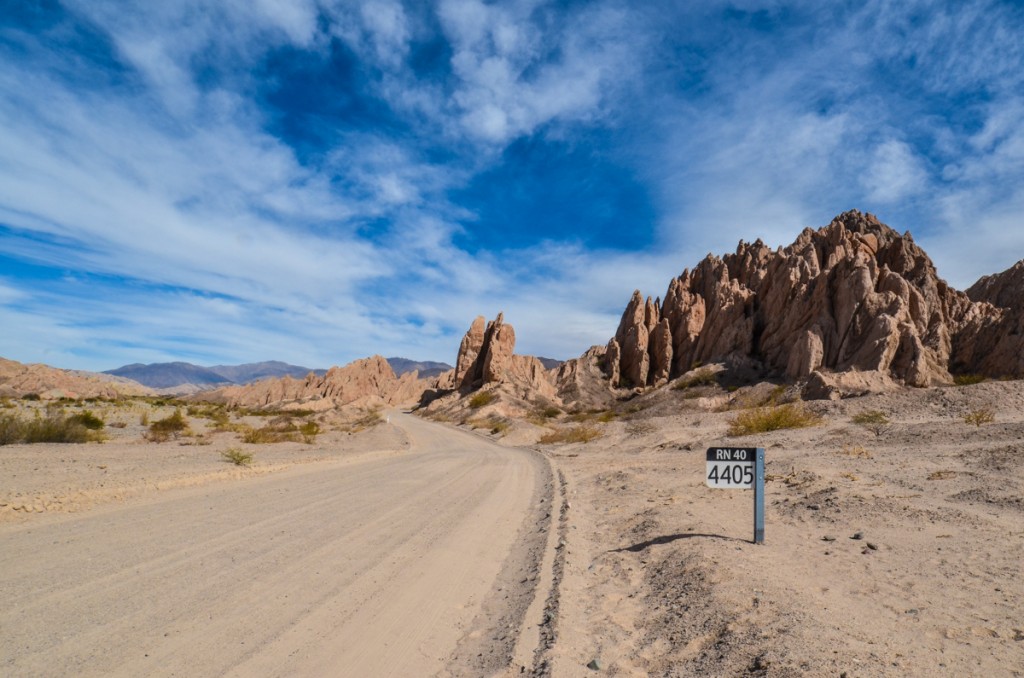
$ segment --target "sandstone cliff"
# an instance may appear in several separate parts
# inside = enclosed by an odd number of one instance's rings
[[[289,404],[307,409],[322,410],[354,404],[392,404],[411,403],[417,401],[426,385],[418,380],[416,371],[409,372],[398,378],[386,360],[380,355],[352,362],[342,367],[333,367],[322,377],[311,373],[301,380],[290,376],[266,379],[252,384],[226,387],[198,394],[194,398],[198,400],[221,402],[232,406],[255,407],[283,407]]]
[[[954,338],[951,368],[962,373],[974,373],[992,377],[1008,376],[1024,377],[1024,261],[1020,261],[1008,270],[998,274],[983,277],[966,292],[967,296],[977,303],[960,331]]]
[[[816,372],[873,372],[902,384],[921,386],[951,382],[950,369],[994,375],[1024,376],[1018,333],[1024,315],[1018,309],[996,309],[1021,300],[1024,265],[978,282],[970,295],[953,289],[938,277],[931,260],[906,232],[902,236],[870,215],[852,211],[838,216],[826,228],[804,230],[792,245],[772,251],[760,241],[739,244],[735,254],[708,257],[670,282],[663,303],[634,293],[606,350],[605,373],[613,386],[656,386],[683,374],[698,364],[717,362],[752,367],[764,373],[801,381]]]
[[[41,364],[23,364],[18,362],[0,358],[0,396],[19,397],[29,394],[35,394],[44,399],[71,398],[100,398],[115,399],[122,396],[154,395],[154,391],[132,380],[106,374],[81,371],[60,369]]]

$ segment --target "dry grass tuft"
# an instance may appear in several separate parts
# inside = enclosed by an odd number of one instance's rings
[[[540,437],[539,442],[543,444],[566,443],[586,443],[601,437],[604,433],[599,429],[583,425],[573,427],[556,429]]]
[[[983,424],[991,423],[995,421],[995,413],[991,408],[985,407],[973,410],[964,417],[964,421],[968,424],[972,424],[979,428]]]
[[[491,403],[496,399],[496,395],[490,391],[483,391],[475,394],[471,397],[468,403],[469,407],[473,409],[479,409]]]
[[[821,417],[809,411],[801,405],[795,404],[786,404],[773,407],[764,407],[741,411],[731,422],[727,435],[732,436],[750,435],[784,429],[801,428],[817,425],[821,422]]]

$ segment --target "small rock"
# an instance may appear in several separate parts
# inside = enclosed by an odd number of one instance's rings
[[[855,532],[850,538],[850,539],[857,540],[862,540],[863,538],[863,533],[861,532]]]
[[[830,535],[826,535],[822,537],[822,541],[831,542],[835,541],[837,537]]]
[[[878,550],[878,546],[874,543],[870,542],[867,542],[866,545],[868,549],[873,550]]]
[[[602,670],[602,664],[599,658],[594,658],[587,664],[587,668],[596,671]]]

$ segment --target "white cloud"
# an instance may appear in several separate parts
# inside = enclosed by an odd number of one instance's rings
[[[896,140],[887,140],[876,147],[862,179],[866,192],[866,199],[871,202],[892,203],[919,194],[926,188],[928,177],[920,159],[906,143]]]

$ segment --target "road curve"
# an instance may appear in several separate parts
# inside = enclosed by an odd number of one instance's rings
[[[536,539],[540,503],[552,484],[545,462],[530,452],[498,447],[478,437],[405,415],[392,414],[390,424],[402,427],[412,442],[407,452],[348,464],[317,463],[243,481],[161,493],[154,499],[33,524],[0,528],[0,674],[15,676],[412,676],[476,674],[455,649],[478,643],[492,635],[497,617],[506,626],[523,612],[533,594],[522,581],[524,539]],[[509,575],[512,561],[520,571]]]

